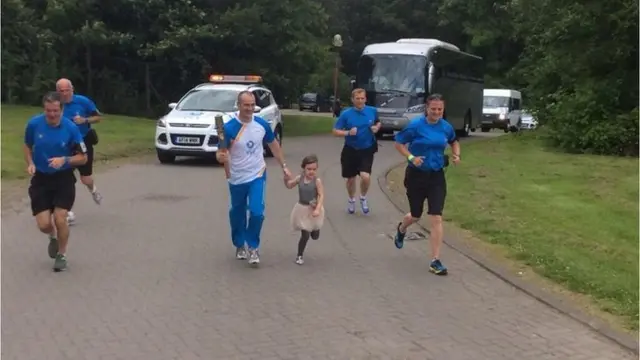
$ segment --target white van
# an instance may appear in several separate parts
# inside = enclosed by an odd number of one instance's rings
[[[488,132],[493,128],[502,129],[506,132],[510,131],[515,132],[520,128],[522,111],[522,97],[519,91],[507,89],[484,89],[483,96],[483,115],[479,126],[482,132]]]

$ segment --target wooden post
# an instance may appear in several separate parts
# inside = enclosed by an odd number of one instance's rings
[[[86,49],[85,54],[85,61],[87,73],[87,93],[91,95],[92,96],[96,96],[93,92],[93,84],[92,77],[93,79],[92,70],[92,64],[91,62],[92,58],[91,47],[89,43],[85,41],[85,45]],[[89,22],[87,19],[85,23],[87,28],[89,27]]]
[[[148,115],[151,115],[151,85],[150,74],[149,63],[145,63],[145,89],[146,107],[146,111]]]

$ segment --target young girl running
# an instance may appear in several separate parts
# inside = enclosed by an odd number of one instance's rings
[[[293,229],[302,233],[299,241],[297,257],[295,262],[300,265],[304,264],[303,254],[308,241],[310,237],[314,240],[319,239],[320,231],[324,221],[324,209],[323,205],[324,195],[324,190],[321,180],[316,175],[318,168],[318,159],[316,155],[308,155],[302,161],[302,174],[297,176],[293,179],[289,179],[285,178],[285,185],[289,190],[298,185],[299,197],[298,201],[294,206],[290,218]]]

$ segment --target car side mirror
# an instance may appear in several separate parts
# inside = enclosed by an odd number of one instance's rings
[[[351,79],[350,82],[351,88],[354,89],[355,89],[355,83],[356,83],[355,79]]]
[[[261,107],[256,105],[254,109],[254,113],[257,113],[261,111],[262,109]]]
[[[173,102],[175,103],[169,103],[168,106],[171,110],[172,109],[176,108],[177,104],[178,103]]]

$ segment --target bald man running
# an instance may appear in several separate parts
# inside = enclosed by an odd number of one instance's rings
[[[80,174],[81,181],[87,188],[91,194],[95,203],[99,205],[102,199],[102,195],[98,191],[95,185],[92,175],[93,169],[94,147],[98,142],[98,137],[96,131],[90,126],[101,121],[101,114],[92,100],[86,96],[74,94],[74,89],[70,79],[62,78],[56,82],[56,90],[61,96],[64,105],[63,112],[63,116],[73,121],[79,129],[87,149],[87,159],[86,164],[77,167]],[[69,211],[67,220],[70,224],[74,222],[75,218],[73,212]]]

